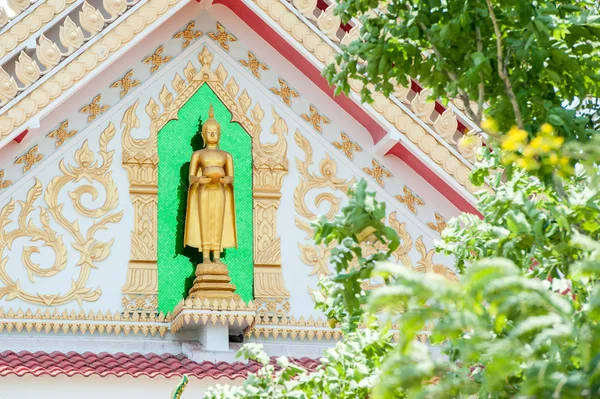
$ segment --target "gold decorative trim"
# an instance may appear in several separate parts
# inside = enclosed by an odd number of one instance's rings
[[[37,154],[38,149],[38,145],[35,145],[29,149],[26,153],[15,160],[15,164],[24,164],[23,168],[23,172],[29,171],[36,163],[40,162],[43,158],[43,154]]]
[[[60,73],[55,74],[12,107],[0,117],[0,139],[4,139],[18,127],[21,126],[40,110],[48,105],[65,91],[82,79],[97,66],[109,58],[127,43],[133,39],[145,28],[167,12],[170,8],[179,3],[179,0],[154,0],[145,3],[137,9],[120,24],[117,29],[113,29],[80,54],[77,58],[62,68]]]
[[[363,171],[374,178],[378,184],[383,188],[385,184],[383,180],[385,178],[391,177],[393,175],[378,163],[379,162],[372,158],[372,168],[363,167]]]
[[[417,212],[416,207],[425,205],[425,202],[421,198],[416,195],[406,186],[403,187],[404,196],[400,195],[396,195],[395,198],[402,203],[406,205],[406,206],[412,213],[416,214]]]
[[[445,228],[447,224],[445,219],[439,214],[438,213],[434,213],[436,223],[430,222],[426,223],[428,224],[426,225],[439,234],[443,233],[442,232]]]
[[[114,82],[109,86],[112,88],[121,88],[120,94],[120,98],[122,98],[128,94],[129,90],[141,84],[140,80],[132,79],[133,75],[133,69],[131,69],[120,79]]]
[[[111,107],[108,105],[100,105],[101,98],[101,94],[97,94],[94,98],[88,105],[86,105],[79,110],[80,113],[87,113],[89,114],[87,119],[88,123],[89,123],[96,119],[100,115],[108,110]]]
[[[316,338],[317,341],[326,340],[337,340],[341,338],[343,334],[340,328],[332,329],[327,321],[320,316],[315,319],[313,316],[296,318],[292,316],[291,318],[281,317],[258,316],[254,324],[248,327],[244,332],[244,336],[258,338],[262,336],[267,339],[271,336],[275,339],[279,337],[283,339],[299,340],[302,341],[306,339],[310,341]]]
[[[0,58],[2,58],[11,51],[31,37],[31,35],[37,31],[50,21],[57,15],[63,12],[68,5],[77,0],[47,0],[45,3],[40,5],[34,10],[14,25],[6,32],[0,36]]]
[[[158,159],[156,139],[156,130],[150,128],[150,136],[145,139],[134,139],[131,135],[132,130],[140,126],[140,121],[136,114],[139,99],[127,109],[122,117],[121,124],[124,128],[122,135],[123,167],[127,170],[130,184],[129,192],[134,211],[134,227],[131,233],[131,251],[126,280],[122,290],[124,311],[135,311],[156,310],[158,305],[157,237],[158,169]]]
[[[257,79],[261,78],[259,69],[266,70],[270,70],[268,66],[258,60],[257,58],[252,52],[248,51],[248,60],[240,60],[239,62],[250,70]]]
[[[217,32],[208,32],[209,37],[219,43],[224,50],[229,51],[229,41],[234,42],[238,39],[233,35],[227,32],[226,31],[223,25],[217,22],[216,26]]]
[[[154,53],[149,56],[145,57],[142,61],[144,64],[151,65],[150,72],[151,74],[155,72],[164,64],[170,61],[173,58],[170,56],[162,56],[164,49],[163,45],[160,45],[154,52]]]
[[[50,132],[47,136],[56,139],[56,148],[58,148],[68,139],[74,136],[79,131],[73,130],[67,131],[69,124],[68,120],[64,120],[59,126],[58,128]]]
[[[242,300],[210,298],[184,299],[174,308],[172,316],[171,331],[175,333],[188,324],[206,324],[211,323],[215,325],[219,323],[223,324],[244,326],[251,325],[255,319],[256,305],[251,301],[247,304]]]
[[[126,336],[130,334],[136,335],[151,336],[159,335],[164,336],[169,329],[169,324],[171,320],[171,315],[157,314],[143,312],[123,315],[119,310],[112,315],[110,311],[103,312],[99,311],[95,313],[90,310],[87,314],[82,310],[78,312],[73,311],[69,312],[65,310],[60,312],[56,309],[52,312],[47,309],[43,314],[39,308],[34,312],[28,308],[25,312],[19,308],[16,312],[11,308],[7,311],[0,307],[0,332],[18,332],[37,333],[56,334],[61,333],[66,334],[71,333],[76,334],[81,333],[115,335],[122,333]]]
[[[340,134],[341,136],[342,142],[333,142],[332,144],[338,149],[344,152],[344,153],[348,159],[353,160],[354,152],[362,152],[362,148],[357,144],[350,139],[345,133],[341,132]]]
[[[10,231],[6,228],[13,222],[9,217],[15,210],[15,201],[13,197],[0,211],[0,281],[5,285],[0,288],[0,298],[6,297],[6,300],[19,299],[29,303],[45,306],[56,306],[63,305],[75,300],[82,306],[83,301],[90,302],[97,301],[101,294],[100,288],[93,289],[86,286],[92,270],[98,267],[97,263],[107,258],[115,238],[106,242],[100,241],[95,238],[96,233],[111,223],[117,223],[121,220],[123,212],[113,212],[118,204],[118,192],[110,171],[114,151],[108,151],[107,147],[115,134],[115,126],[111,123],[100,135],[100,147],[99,154],[102,159],[102,164],[96,161],[94,153],[89,150],[87,139],[75,154],[76,165],[66,165],[63,159],[59,165],[62,174],[53,178],[46,188],[44,198],[47,208],[34,205],[44,190],[42,184],[37,178],[28,192],[25,201],[18,201],[21,209],[17,218],[18,227]],[[32,253],[39,253],[39,248],[35,246],[24,247],[21,258],[30,282],[34,283],[37,277],[50,277],[63,271],[67,265],[67,250],[61,235],[50,227],[50,215],[72,238],[72,247],[81,254],[77,264],[79,274],[65,294],[55,293],[50,294],[30,293],[24,290],[18,280],[14,280],[10,277],[6,268],[10,257],[2,257],[4,250],[9,249],[16,239],[28,237],[31,242],[41,241],[54,252],[54,263],[49,267],[42,267],[31,260]],[[81,181],[90,182],[96,181],[102,185],[106,194],[104,203],[95,209],[87,208],[81,201],[81,197],[86,194],[96,197],[99,191],[91,184],[83,184],[72,189],[68,194],[77,213],[81,216],[95,220],[85,233],[81,231],[78,220],[68,220],[63,213],[64,202],[59,201],[58,196],[68,184]],[[36,212],[38,208],[41,227],[36,225],[31,217],[32,212]]]
[[[286,81],[281,78],[278,78],[278,83],[279,81],[280,88],[270,88],[270,91],[280,97],[285,104],[291,107],[291,98],[295,98],[299,97],[299,93],[295,90],[289,87]],[[305,120],[309,120],[306,117]]]
[[[172,38],[178,38],[182,39],[182,49],[186,49],[193,40],[202,36],[204,33],[198,30],[194,30],[195,25],[195,21],[191,21],[184,29],[176,33]]]
[[[278,138],[275,142],[261,143],[261,137],[264,112],[258,102],[251,109],[252,101],[245,89],[240,93],[238,84],[232,76],[227,82],[228,72],[221,63],[215,70],[211,69],[213,56],[205,45],[197,56],[202,66],[199,71],[189,62],[184,70],[185,81],[177,72],[172,81],[173,93],[164,85],[158,99],[163,106],[164,112],[160,112],[161,108],[152,97],[144,108],[151,120],[149,139],[138,140],[136,145],[140,147],[137,158],[149,160],[149,154],[156,154],[156,138],[158,133],[167,122],[176,118],[180,109],[202,85],[207,84],[219,98],[232,114],[232,121],[239,123],[252,138],[253,171],[254,272],[254,296],[258,313],[284,314],[289,311],[289,292],[285,287],[281,266],[280,240],[277,234],[276,216],[281,194],[283,178],[288,173],[287,146],[287,126],[273,109],[274,122],[270,132]],[[125,126],[139,126],[139,121],[134,117],[135,107],[131,107],[128,111],[130,120]],[[152,249],[152,263],[156,258],[156,250]],[[124,132],[124,139],[131,141],[129,134]],[[153,180],[147,181],[143,184],[155,184]],[[158,158],[149,162],[155,162],[154,169],[158,163]],[[130,148],[135,144],[130,143],[126,145]]]
[[[0,190],[6,188],[12,184],[12,181],[10,180],[4,179],[5,172],[4,170],[0,170]]]
[[[303,114],[301,115],[303,119],[311,124],[315,130],[316,130],[320,133],[322,133],[321,123],[328,124],[331,122],[326,116],[320,115],[317,109],[311,104],[309,107],[309,114]]]

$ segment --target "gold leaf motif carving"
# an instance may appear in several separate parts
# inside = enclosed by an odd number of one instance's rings
[[[58,128],[50,132],[48,136],[56,139],[56,148],[60,147],[67,139],[72,137],[78,132],[75,130],[67,131],[68,127],[68,119],[60,123]]]
[[[331,122],[327,117],[320,115],[317,109],[311,104],[309,108],[309,114],[303,114],[301,115],[303,119],[311,124],[315,130],[316,130],[320,133],[322,132],[321,123],[328,124]]]
[[[256,78],[260,79],[260,69],[265,70],[270,70],[264,63],[260,62],[257,58],[252,52],[248,51],[248,60],[240,60],[239,62],[250,70]]]
[[[185,82],[178,73],[177,73],[173,79],[172,84],[173,87],[179,95],[185,88]]]
[[[124,13],[127,9],[127,4],[125,0],[103,0],[103,6],[105,10],[110,14],[110,19],[105,22],[111,22],[115,20]]]
[[[226,32],[224,27],[218,21],[216,26],[217,32],[212,32],[208,33],[209,37],[214,40],[217,41],[224,50],[229,51],[229,41],[233,42],[237,41],[237,38],[231,34]]]
[[[353,160],[354,152],[361,152],[362,148],[357,144],[352,141],[345,133],[341,132],[341,136],[342,142],[333,142],[332,144],[337,148],[344,152],[345,155],[351,160]]]
[[[322,189],[328,189],[341,192],[345,194],[350,186],[354,183],[354,179],[348,180],[337,177],[337,166],[334,160],[327,153],[319,164],[319,174],[313,173],[309,170],[313,165],[313,151],[309,140],[298,131],[295,132],[295,141],[305,155],[304,162],[296,157],[296,167],[301,177],[300,181],[294,192],[294,207],[297,214],[295,221],[296,226],[307,234],[306,240],[310,240],[314,235],[314,229],[308,224],[317,218],[316,214],[310,210],[306,203],[306,196],[311,190]],[[331,273],[327,261],[332,247],[306,245],[299,243],[301,258],[306,265],[313,267],[311,275],[316,274],[320,277]],[[342,198],[330,192],[321,192],[315,196],[314,203],[318,208],[326,203],[330,206],[324,217],[331,218],[338,212]]]
[[[164,86],[159,94],[159,98],[162,103],[165,110],[169,110],[173,101],[173,96],[171,92],[167,89],[166,85],[162,85]]]
[[[12,184],[12,181],[10,180],[4,179],[5,172],[4,170],[0,170],[0,190],[6,188]]]
[[[378,184],[382,187],[384,187],[384,183],[383,178],[392,177],[391,173],[381,166],[378,161],[372,158],[372,168],[363,168],[363,171],[374,178]]]
[[[91,103],[81,108],[79,112],[83,113],[87,113],[89,114],[87,119],[88,123],[93,121],[100,115],[108,110],[111,107],[108,105],[100,105],[101,98],[101,94],[97,94],[94,98]]]
[[[278,83],[279,81],[280,88],[270,88],[270,91],[280,97],[286,105],[291,106],[291,97],[295,98],[299,97],[299,93],[293,89],[288,86],[287,82],[280,78],[278,78]],[[305,120],[309,120],[306,117]]]
[[[67,16],[65,20],[63,25],[59,29],[59,37],[61,42],[63,46],[67,48],[69,54],[78,49],[82,45],[84,41],[84,37],[83,33],[79,27]]]
[[[164,50],[163,45],[160,45],[153,54],[143,59],[142,62],[145,64],[151,64],[150,72],[153,73],[157,70],[164,64],[170,61],[173,58],[170,56],[163,56],[162,54]]]
[[[91,270],[98,267],[97,263],[107,258],[114,238],[109,242],[98,241],[95,237],[97,231],[105,229],[108,224],[117,223],[121,220],[122,212],[113,213],[118,203],[116,187],[109,170],[112,162],[113,151],[107,151],[108,144],[115,134],[115,126],[111,124],[101,133],[99,154],[103,161],[100,165],[95,159],[95,155],[89,151],[86,141],[76,153],[76,166],[66,165],[63,159],[59,165],[62,174],[53,178],[46,188],[45,193],[41,182],[37,179],[28,192],[25,201],[19,201],[21,209],[17,217],[17,227],[13,230],[6,230],[14,222],[10,217],[15,210],[14,198],[0,210],[0,281],[3,285],[0,289],[0,297],[7,300],[18,299],[34,304],[46,306],[60,306],[75,300],[79,303],[97,301],[101,294],[100,288],[93,289],[86,286]],[[75,265],[79,268],[79,277],[73,280],[66,293],[30,293],[23,289],[18,280],[13,280],[6,268],[8,257],[3,257],[4,250],[10,247],[16,238],[28,238],[32,242],[42,241],[44,246],[51,248],[55,255],[53,264],[49,267],[42,267],[31,260],[31,255],[39,252],[39,246],[25,246],[22,255],[22,262],[30,281],[35,284],[35,276],[48,277],[58,274],[68,266],[68,255],[62,236],[50,227],[50,217],[63,229],[69,233],[73,240],[72,247],[81,254]],[[106,198],[104,204],[94,211],[82,205],[80,196],[85,193],[96,197],[97,189],[89,184],[77,186],[69,195],[75,208],[81,215],[98,219],[89,228],[85,234],[82,233],[77,220],[68,220],[63,213],[64,203],[58,201],[59,193],[70,183],[76,183],[82,181],[96,181],[102,185],[106,192]],[[39,226],[31,217],[31,213],[39,208]],[[34,205],[42,194],[48,207]]]
[[[27,87],[39,79],[41,75],[41,72],[38,64],[29,57],[26,52],[22,51],[21,52],[18,59],[15,63],[15,72],[18,79]]]
[[[109,86],[112,88],[121,88],[120,97],[122,98],[128,94],[129,90],[141,84],[140,80],[132,79],[133,75],[133,70],[131,69],[119,80],[116,81]]]
[[[449,268],[442,264],[434,264],[433,257],[435,253],[434,249],[427,251],[425,245],[424,246],[422,235],[416,240],[416,247],[418,251],[421,255],[421,259],[417,262],[417,266],[413,270],[417,272],[426,274],[429,273],[438,274],[443,276],[451,281],[458,281],[457,275]]]
[[[194,30],[195,25],[195,21],[190,21],[187,25],[183,30],[176,33],[172,38],[182,38],[182,48],[184,49],[188,47],[192,40],[202,36],[202,32],[198,30]]]
[[[423,200],[417,196],[406,186],[403,187],[404,196],[400,195],[396,195],[395,198],[399,200],[401,203],[405,204],[410,211],[415,214],[417,213],[416,206],[421,206],[425,204]]]
[[[440,234],[442,233],[442,232],[445,228],[447,224],[445,220],[440,214],[436,213],[434,213],[435,219],[436,219],[436,223],[430,222],[427,223],[428,227]]]
[[[4,104],[8,103],[12,99],[16,96],[18,92],[18,88],[16,82],[13,77],[8,74],[1,66],[0,68],[0,100]]]
[[[23,173],[29,171],[36,163],[40,162],[43,158],[43,154],[37,154],[38,149],[38,145],[35,145],[29,149],[25,154],[16,159],[15,164],[24,164]]]
[[[49,70],[56,66],[61,60],[62,56],[60,51],[57,45],[42,34],[39,39],[38,44],[36,48],[36,54],[37,58],[46,68],[46,70]]]
[[[103,30],[105,23],[104,17],[102,15],[99,10],[90,5],[87,1],[84,1],[81,12],[79,10],[79,21],[82,28],[91,34],[91,36],[95,36],[95,35]]]

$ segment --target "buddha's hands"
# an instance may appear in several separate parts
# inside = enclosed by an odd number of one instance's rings
[[[211,180],[209,177],[205,176],[195,176],[191,175],[189,180],[190,182],[190,186],[196,184],[206,184],[210,182]]]
[[[226,176],[219,179],[219,182],[226,185],[228,184],[232,184],[233,180],[233,177],[229,176]]]

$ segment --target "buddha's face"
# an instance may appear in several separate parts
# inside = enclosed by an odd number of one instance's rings
[[[220,127],[215,124],[211,123],[206,125],[205,126],[204,138],[207,144],[218,144],[220,137]]]

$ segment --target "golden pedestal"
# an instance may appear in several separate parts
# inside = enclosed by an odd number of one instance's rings
[[[221,298],[228,299],[232,298],[238,300],[240,299],[239,295],[235,294],[235,285],[231,284],[228,272],[227,265],[223,263],[210,262],[210,263],[199,263],[195,273],[196,277],[194,283],[188,294],[188,299],[207,298]]]

